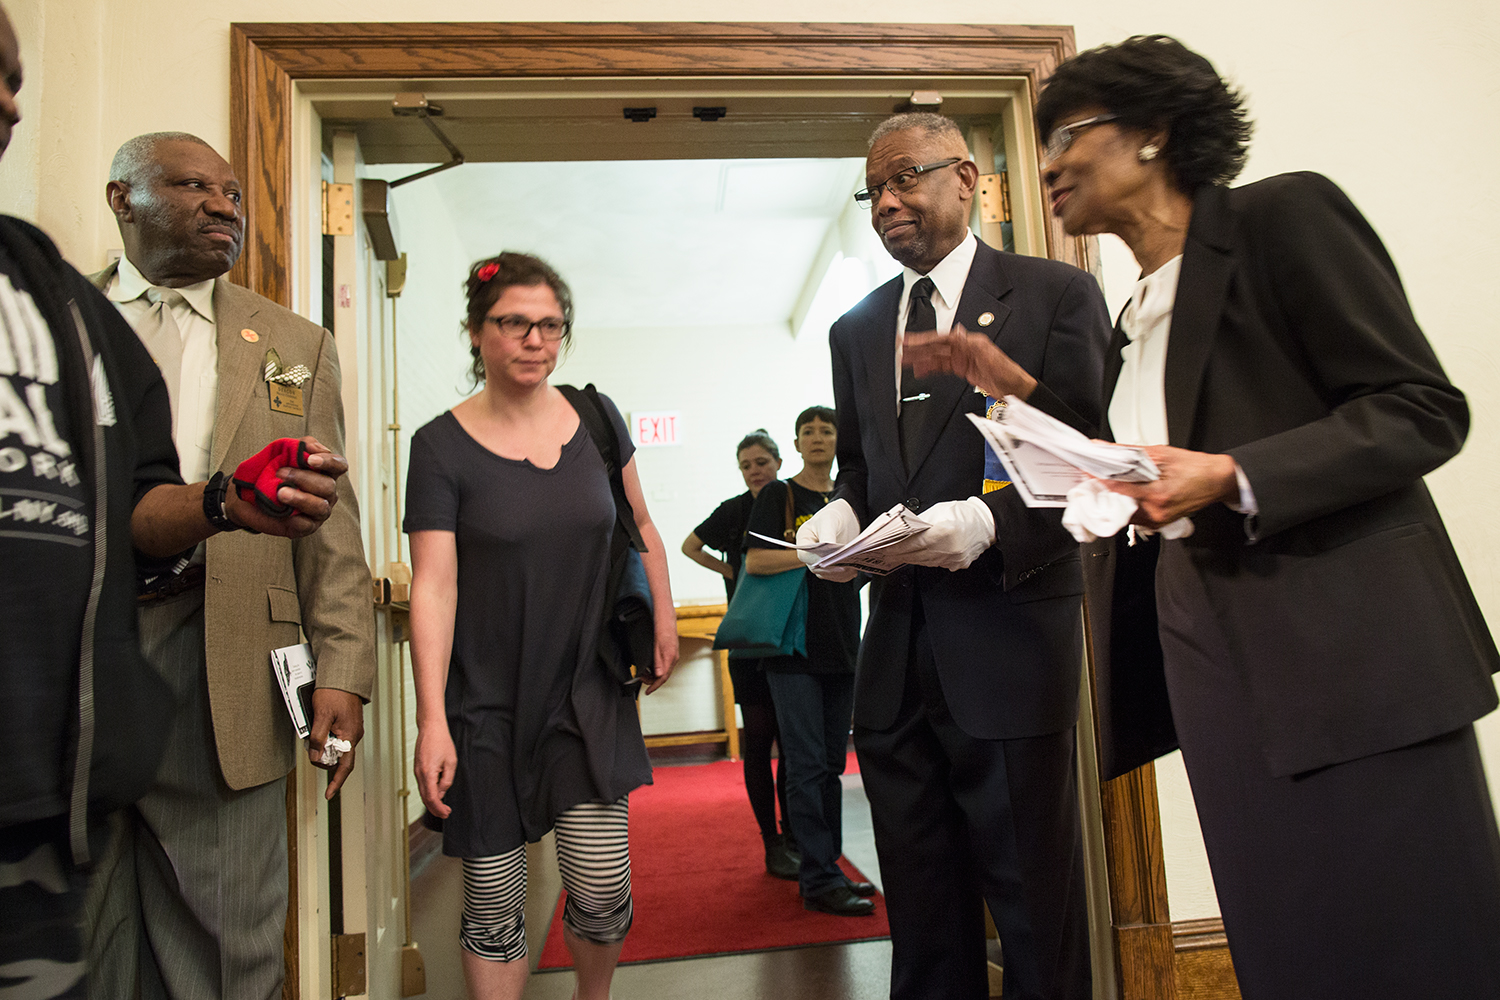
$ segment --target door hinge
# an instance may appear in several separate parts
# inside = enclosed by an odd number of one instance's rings
[[[364,995],[367,991],[366,970],[366,937],[364,933],[332,935],[332,998]]]
[[[981,175],[978,179],[979,206],[981,222],[989,223],[1012,222],[1008,175],[1003,173]]]
[[[322,235],[349,236],[354,234],[353,185],[332,183],[324,181],[322,185],[322,229]]]

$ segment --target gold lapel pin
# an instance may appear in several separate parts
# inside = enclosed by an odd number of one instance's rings
[[[993,312],[984,312],[978,317],[977,321],[979,326],[983,327],[991,325],[995,319]]]
[[[241,331],[241,337],[247,342],[253,344],[259,342],[260,336],[256,331],[246,328]]]

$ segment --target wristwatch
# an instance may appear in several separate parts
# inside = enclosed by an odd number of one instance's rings
[[[202,505],[204,515],[211,525],[220,531],[227,532],[246,529],[229,518],[226,511],[227,494],[231,484],[222,471],[216,473],[207,481],[203,494]]]

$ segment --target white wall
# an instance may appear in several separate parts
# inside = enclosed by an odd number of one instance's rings
[[[1080,49],[1140,32],[1167,31],[1207,54],[1247,90],[1258,127],[1245,181],[1288,169],[1317,169],[1337,179],[1388,243],[1422,323],[1453,378],[1470,394],[1474,425],[1466,452],[1429,478],[1467,570],[1490,620],[1500,622],[1500,528],[1492,499],[1500,490],[1500,356],[1492,333],[1500,307],[1500,197],[1493,182],[1500,146],[1500,31],[1500,5],[1484,0],[1446,0],[1425,4],[1376,0],[1358,5],[1269,0],[1253,7],[1165,0],[1017,0],[934,0],[920,8],[923,19],[947,22],[1072,24]],[[228,26],[231,21],[413,19],[413,6],[400,0],[13,0],[8,5],[27,65],[21,104],[27,117],[0,169],[0,209],[39,221],[80,269],[95,270],[117,238],[101,197],[108,160],[121,140],[158,128],[192,130],[223,150],[228,146]],[[544,13],[557,20],[901,21],[913,16],[910,4],[893,0],[612,0],[553,0]],[[643,363],[604,331],[580,330],[580,348],[559,376],[600,382],[626,408],[667,408],[664,391],[636,399],[627,376]],[[651,504],[668,537],[736,488],[729,456],[709,447],[699,473]],[[709,378],[681,386],[682,409],[697,414],[689,442],[700,440],[694,426],[726,436],[777,417],[716,397]],[[426,20],[530,20],[540,16],[535,5],[512,0],[428,0],[419,15]],[[1500,776],[1500,720],[1482,722],[1492,780]],[[672,456],[642,458],[642,479],[668,482]],[[435,363],[439,337],[455,336],[456,316],[432,313]],[[1196,897],[1173,882],[1174,916],[1203,915],[1177,901]],[[418,310],[403,301],[402,330],[415,330]],[[702,348],[690,333],[662,334],[683,348]],[[735,343],[765,344],[772,333],[746,331]],[[594,337],[606,353],[595,358],[582,344]],[[704,596],[715,592],[712,578],[692,584]],[[685,585],[697,569],[674,568]]]

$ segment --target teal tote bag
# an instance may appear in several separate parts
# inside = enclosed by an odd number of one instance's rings
[[[749,574],[742,567],[732,599],[716,633],[713,648],[730,650],[735,658],[806,654],[806,632],[808,601],[807,569],[800,568],[766,576]]]

